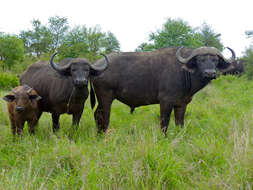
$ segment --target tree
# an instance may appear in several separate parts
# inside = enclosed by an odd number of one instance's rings
[[[168,19],[162,27],[162,29],[155,31],[157,32],[152,32],[149,36],[149,41],[152,43],[142,43],[137,49],[137,51],[150,51],[156,49],[167,47],[177,47],[181,46],[194,47],[199,47],[203,45],[203,42],[201,41],[201,37],[197,32],[196,34],[195,30],[184,21],[180,19],[175,20],[171,19]]]
[[[243,62],[244,60],[245,73],[248,79],[251,80],[253,79],[253,46],[252,44],[246,49],[245,54],[242,58]],[[247,38],[252,38],[253,40],[253,30],[249,30],[251,31],[246,31],[245,34]]]
[[[19,36],[23,41],[25,45],[25,46],[26,53],[37,54],[35,55],[39,58],[40,57],[42,53],[46,53],[50,51],[50,47],[52,43],[52,37],[50,32],[45,25],[44,27],[39,20],[33,20],[32,22],[33,30],[23,31],[22,30]]]
[[[7,35],[1,34],[0,37],[0,59],[3,71],[4,70],[6,65],[10,70],[11,66],[12,66],[23,59],[24,55],[24,45],[22,40],[21,40],[17,37],[13,35]]]
[[[49,26],[48,30],[50,31],[52,40],[51,49],[52,52],[54,52],[61,44],[65,36],[65,35],[69,28],[68,23],[68,21],[66,17],[62,17],[56,16],[54,17],[50,17],[49,20],[48,18]]]
[[[220,50],[224,49],[223,48],[223,44],[221,42],[220,38],[221,34],[216,34],[212,28],[208,24],[204,23],[200,28],[199,35],[200,33],[201,40],[204,46],[215,47]]]
[[[119,42],[113,33],[109,32],[108,31],[105,35],[103,45],[105,48],[105,53],[110,53],[114,51],[120,51],[120,44]]]
[[[248,79],[251,80],[253,79],[253,52],[252,48],[248,48],[245,53],[245,54],[242,58],[243,62],[244,60],[245,73]]]
[[[86,31],[86,27],[82,27],[78,26],[69,31],[69,32],[65,37],[62,42],[61,46],[58,48],[59,52],[60,58],[69,57],[75,58],[77,57],[84,56],[89,52],[88,50],[88,46],[86,42],[85,35]]]
[[[113,33],[109,32],[105,33],[101,31],[101,27],[97,26],[93,28],[88,28],[85,26],[78,26],[69,31],[68,33],[65,37],[62,42],[62,44],[59,48],[59,53],[61,58],[68,57],[85,57],[89,59],[90,61],[94,61],[99,58],[100,58],[99,54],[103,52],[104,53],[110,53],[113,51],[119,51],[120,49],[120,45]]]

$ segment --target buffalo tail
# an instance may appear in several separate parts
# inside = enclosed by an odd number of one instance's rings
[[[92,83],[90,80],[90,104],[92,109],[95,107],[96,101],[95,95]]]

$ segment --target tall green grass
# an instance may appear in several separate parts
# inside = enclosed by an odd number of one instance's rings
[[[97,135],[93,113],[87,101],[81,123],[77,131],[73,130],[71,126],[71,117],[65,114],[61,118],[61,128],[58,134],[54,135],[51,128],[51,116],[46,113],[42,116],[35,136],[30,136],[26,127],[23,138],[13,140],[10,128],[5,101],[0,101],[0,189],[106,189],[211,189],[253,189],[253,82],[231,76],[225,76],[214,81],[196,95],[192,102],[188,105],[184,128],[176,127],[172,116],[166,139],[159,128],[159,106],[155,105],[137,108],[132,116],[129,112],[130,108],[117,101],[113,102],[109,132],[103,135]],[[0,97],[4,96],[8,91],[0,91]]]

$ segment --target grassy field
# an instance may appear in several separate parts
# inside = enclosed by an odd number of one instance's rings
[[[214,81],[196,95],[193,100],[188,106],[184,128],[175,127],[173,115],[167,133],[168,135],[166,139],[160,130],[159,121],[159,106],[157,105],[137,108],[133,115],[129,114],[130,108],[116,101],[113,103],[110,126],[107,134],[101,136],[97,135],[93,114],[88,101],[78,130],[74,131],[71,127],[71,117],[67,115],[61,117],[61,128],[58,134],[54,135],[52,131],[50,115],[46,113],[42,116],[35,136],[30,136],[26,126],[23,138],[13,140],[9,124],[6,105],[5,101],[0,101],[0,190],[36,189],[42,189],[127,189],[188,189],[211,189],[234,189],[253,190],[253,82],[230,76],[225,76]],[[1,98],[9,92],[0,91]]]

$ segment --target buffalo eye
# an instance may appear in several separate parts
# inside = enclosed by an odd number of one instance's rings
[[[3,97],[3,101],[4,100],[8,102],[13,102],[15,100],[15,96],[13,95],[7,95]]]
[[[218,59],[216,58],[212,58],[211,61],[215,63],[217,66],[218,62]]]
[[[38,100],[42,99],[40,96],[36,95],[29,95],[29,99],[32,100]]]
[[[205,57],[198,57],[197,60],[198,63],[201,63],[205,61]]]

